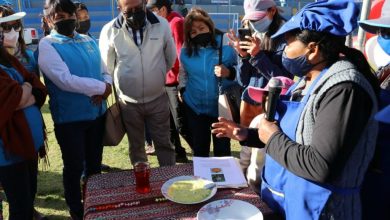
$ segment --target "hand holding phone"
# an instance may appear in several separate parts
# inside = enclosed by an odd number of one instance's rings
[[[239,28],[238,31],[240,41],[251,41],[247,38],[248,37],[246,36],[251,37],[252,33],[251,35],[251,30],[247,28]]]

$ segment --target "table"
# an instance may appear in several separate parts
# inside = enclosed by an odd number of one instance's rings
[[[193,175],[193,164],[183,164],[179,165],[156,168],[152,168],[150,180],[151,186],[151,192],[147,194],[139,194],[135,191],[135,187],[133,170],[122,171],[96,175],[89,178],[86,186],[84,206],[84,219],[129,219],[133,220],[152,219],[196,219],[196,214],[201,207],[209,202],[221,199],[237,199],[251,203],[261,210],[266,220],[278,218],[250,187],[239,189],[219,189],[214,197],[207,201],[199,204],[189,205],[178,204],[168,200],[163,197],[160,189],[164,182],[174,177],[185,175]]]

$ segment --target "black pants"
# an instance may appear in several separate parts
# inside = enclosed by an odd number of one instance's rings
[[[83,206],[81,200],[82,199],[80,183],[80,179],[84,169],[84,160],[85,162],[85,171],[86,177],[95,174],[101,173],[101,165],[103,149],[102,143],[102,139],[104,128],[104,116],[92,121],[85,121],[60,124],[55,124],[55,134],[62,153],[63,165],[64,163],[63,172],[63,179],[65,199],[67,204],[69,207],[71,212],[81,218],[83,215]]]
[[[0,167],[0,181],[2,185],[8,201],[9,205],[9,220],[30,220],[33,218],[33,214],[34,200],[37,189],[37,160],[30,160],[7,166]]]
[[[197,115],[189,106],[185,104],[186,114],[188,120],[188,124],[191,129],[191,134],[193,142],[193,146],[194,156],[201,157],[209,157],[211,140],[211,135],[213,139],[214,152],[214,156],[231,156],[230,142],[230,138],[218,138],[213,134],[211,134],[211,124],[218,121],[217,117],[212,117],[205,115]]]
[[[185,113],[185,109],[184,104],[179,101],[178,97],[178,93],[177,86],[166,86],[166,89],[169,100],[170,114],[171,112],[170,132],[171,136],[170,137],[171,143],[175,146],[175,150],[178,155],[185,155],[185,150],[180,143],[180,139],[179,134],[183,137],[190,147],[192,149],[193,142],[186,118]]]

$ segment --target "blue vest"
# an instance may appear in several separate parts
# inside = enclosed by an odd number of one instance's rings
[[[43,124],[43,120],[42,116],[38,107],[33,105],[22,110],[24,112],[27,122],[30,128],[36,151],[42,146],[44,141]],[[18,156],[10,154],[4,150],[4,143],[0,137],[0,166],[5,166],[20,162],[22,158]],[[22,76],[13,68],[6,67],[0,64],[0,68],[4,70],[11,78],[15,80],[22,85],[24,81]]]
[[[69,69],[70,73],[75,76],[92,78],[103,81],[103,73],[101,67],[101,55],[96,42],[89,37],[77,34],[72,38],[64,36],[52,31],[50,35],[52,37],[51,44],[53,46]],[[45,76],[45,82],[49,92],[50,98],[49,103],[52,116],[54,123],[58,124],[79,121],[84,121],[93,120],[102,115],[106,109],[106,103],[104,100],[101,106],[96,106],[91,102],[91,98],[83,94],[65,91],[59,88],[49,79]]]
[[[262,175],[261,195],[263,200],[275,211],[284,215],[287,220],[318,220],[330,196],[334,192],[346,194],[351,193],[357,193],[360,189],[345,189],[322,185],[298,176],[294,174],[282,166],[270,156],[266,154],[265,164]],[[297,82],[282,99],[278,106],[279,120],[281,129],[291,140],[295,141],[297,128],[300,117],[316,84],[328,69],[324,69],[311,85],[307,93],[300,102],[293,101],[289,101],[289,97],[294,89],[298,84]]]

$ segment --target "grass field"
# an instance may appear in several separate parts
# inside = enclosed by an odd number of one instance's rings
[[[39,165],[38,186],[38,190],[36,198],[35,206],[39,211],[53,220],[57,219],[60,220],[69,218],[68,210],[64,198],[62,180],[62,169],[63,165],[60,150],[55,138],[53,128],[53,124],[48,106],[48,104],[45,104],[42,109],[43,116],[47,127],[48,135],[50,167],[45,170],[42,170],[42,164]],[[125,138],[120,145],[115,147],[104,147],[103,163],[109,165],[115,170],[131,169],[128,153],[128,145],[127,138]],[[238,143],[236,141],[232,141],[232,155],[238,157],[240,148]],[[149,156],[148,159],[152,166],[153,167],[159,166],[158,165],[156,156]],[[3,212],[5,219],[8,219],[8,205],[5,200],[3,203]],[[182,141],[183,146],[187,149],[187,152],[190,153],[189,148],[186,143]],[[0,195],[4,200],[4,192]],[[190,160],[192,155],[188,154]]]

